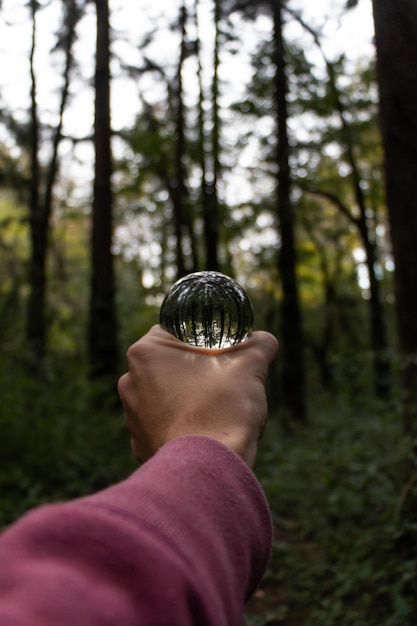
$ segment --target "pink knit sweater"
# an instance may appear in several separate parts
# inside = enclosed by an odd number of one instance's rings
[[[267,504],[257,480],[242,460],[222,444],[206,437],[190,436],[176,439],[167,444],[149,461],[125,481],[91,496],[63,504],[48,505],[29,513],[0,536],[0,626],[243,626],[243,606],[256,587],[268,561],[271,543],[271,520]]]

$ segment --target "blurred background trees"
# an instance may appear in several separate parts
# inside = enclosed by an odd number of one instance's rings
[[[417,14],[410,0],[373,0],[373,10],[368,0],[318,3],[315,10],[304,0],[178,0],[159,4],[144,0],[129,8],[117,0],[3,1],[0,8],[0,49],[3,71],[0,80],[0,360],[2,487],[5,523],[32,504],[98,488],[130,471],[123,426],[109,400],[116,400],[115,383],[124,366],[118,356],[156,321],[163,295],[176,278],[194,270],[217,269],[240,280],[254,303],[256,326],[277,334],[282,351],[270,374],[269,395],[273,426],[259,468],[280,529],[295,523],[297,547],[310,535],[319,547],[310,567],[330,568],[323,554],[339,541],[336,529],[343,526],[334,501],[345,507],[350,532],[363,527],[367,547],[357,545],[356,557],[366,549],[371,578],[378,568],[372,559],[396,553],[391,567],[402,582],[391,595],[384,618],[365,621],[346,611],[346,600],[360,589],[360,571],[332,590],[334,604],[310,616],[312,624],[407,624],[416,605],[410,574],[400,573],[400,556],[411,572],[417,555],[402,545],[411,540],[415,506],[413,439],[416,425],[417,319],[415,285],[415,105],[417,97],[411,48],[416,45]],[[292,604],[277,596],[281,564],[267,579],[266,599],[278,603],[272,622],[264,615],[251,623],[282,623]],[[292,492],[302,498],[307,464],[315,481],[309,492],[321,503],[316,528],[298,522],[315,508],[307,496],[304,511]],[[358,513],[359,485],[377,474]],[[291,595],[309,604],[315,592],[291,588]],[[374,537],[387,551],[383,556],[376,550],[371,530],[378,527]],[[299,562],[283,559],[290,569],[308,561],[303,553]],[[389,518],[388,535],[377,525]],[[388,573],[378,588],[391,585]]]
[[[104,3],[57,1],[2,8],[10,27],[31,27],[31,46],[22,46],[21,55],[27,54],[27,99],[4,101],[2,120],[5,156],[17,162],[8,176],[5,170],[1,179],[9,197],[28,204],[32,259],[21,304],[27,308],[26,352],[39,367],[45,355],[76,338],[76,353],[88,356],[92,373],[116,375],[119,346],[135,338],[144,328],[127,331],[144,312],[156,320],[160,300],[174,278],[198,269],[217,268],[238,278],[250,292],[257,306],[257,323],[280,335],[283,355],[273,401],[292,419],[305,419],[311,383],[341,375],[351,364],[352,352],[368,354],[357,377],[366,391],[372,383],[379,398],[388,397],[391,386],[389,356],[396,339],[389,337],[392,260],[385,207],[374,54],[355,59],[324,40],[319,23],[304,18],[302,8],[287,2],[178,2],[168,14],[154,10],[155,18],[133,35],[123,20],[123,7]],[[63,246],[57,233],[71,224],[85,256],[76,280],[84,283],[82,293],[65,272],[74,250]],[[360,317],[368,307],[369,321],[354,344],[347,328],[356,326],[352,306]],[[74,319],[61,334],[58,330],[63,311]],[[336,328],[336,309],[353,322]],[[124,291],[125,276],[135,269],[134,287]],[[126,320],[124,306],[135,294],[137,299]],[[54,256],[68,284],[64,284],[51,261]],[[15,176],[18,166],[24,175],[23,186]],[[317,324],[306,323],[306,317],[317,315]],[[337,16],[347,19],[342,5]],[[110,122],[117,111],[118,124]],[[369,365],[374,362],[371,384]],[[112,28],[112,19],[122,26]]]

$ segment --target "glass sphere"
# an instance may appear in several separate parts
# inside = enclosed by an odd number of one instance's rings
[[[195,346],[207,348],[227,348],[245,340],[253,328],[253,309],[248,297],[242,287],[232,279],[220,273],[212,271],[204,271],[190,274],[176,282],[166,296],[162,304],[160,312],[160,324],[173,335],[184,342]]]

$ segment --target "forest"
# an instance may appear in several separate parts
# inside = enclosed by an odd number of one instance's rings
[[[138,464],[131,454],[116,385],[126,367],[125,350],[159,320],[160,304],[174,281],[195,270],[217,270],[237,279],[254,304],[255,328],[269,330],[279,339],[280,351],[268,378],[269,421],[255,469],[270,504],[275,531],[272,559],[261,585],[247,607],[246,626],[413,626],[417,621],[417,83],[414,66],[417,55],[417,5],[411,0],[323,0],[312,3],[305,0],[187,0],[122,2],[118,0],[1,0],[0,5],[0,474],[0,526],[5,527],[33,506],[91,493],[126,477]]]

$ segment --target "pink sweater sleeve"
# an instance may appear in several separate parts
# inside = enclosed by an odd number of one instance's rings
[[[263,493],[253,474],[240,458],[221,444],[207,437],[189,436],[171,441],[127,480],[96,494],[64,504],[48,505],[29,513],[3,533],[0,539],[0,625],[8,626],[243,626],[243,605],[259,582],[269,558],[271,542],[271,518]]]

